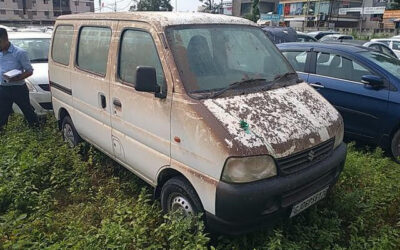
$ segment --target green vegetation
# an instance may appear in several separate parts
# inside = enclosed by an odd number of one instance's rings
[[[31,130],[25,126],[20,117],[14,116],[6,130],[0,133],[0,249],[17,248],[49,248],[53,249],[66,248],[93,249],[116,248],[141,249],[145,248],[156,249],[191,249],[212,247],[218,249],[232,248],[237,249],[310,249],[400,249],[400,166],[384,156],[380,149],[373,151],[350,147],[347,163],[339,182],[327,199],[291,220],[285,220],[270,230],[265,230],[234,238],[221,236],[211,240],[203,230],[203,224],[196,219],[181,219],[174,215],[161,215],[159,202],[151,199],[152,189],[128,171],[114,163],[107,157],[90,146],[85,144],[76,149],[71,149],[62,141],[54,120],[50,119],[41,130]]]

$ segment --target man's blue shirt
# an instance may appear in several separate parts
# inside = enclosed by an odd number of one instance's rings
[[[3,74],[7,72],[15,69],[20,70],[23,72],[33,72],[33,68],[30,62],[29,56],[26,51],[10,43],[10,45],[7,52],[0,51],[0,86],[6,86],[21,85],[25,84],[25,80],[7,83],[3,78]]]

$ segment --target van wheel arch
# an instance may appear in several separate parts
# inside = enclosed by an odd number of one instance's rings
[[[65,108],[60,108],[59,112],[58,113],[58,124],[60,131],[62,128],[62,123],[63,121],[66,116],[70,116],[68,112]]]
[[[154,190],[154,197],[155,199],[159,199],[160,197],[162,188],[166,182],[172,178],[177,177],[181,177],[185,179],[192,187],[194,190],[194,186],[191,183],[188,178],[185,177],[182,173],[175,169],[171,168],[164,168],[159,174],[157,178],[157,185]],[[197,192],[196,190],[196,193],[198,196]]]

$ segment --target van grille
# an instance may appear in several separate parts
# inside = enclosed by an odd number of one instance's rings
[[[331,139],[311,148],[301,152],[282,158],[276,160],[280,175],[284,176],[287,175],[292,174],[299,171],[309,167],[325,159],[332,153],[333,149],[334,142],[334,138]]]

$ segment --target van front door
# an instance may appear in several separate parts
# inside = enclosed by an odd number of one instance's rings
[[[111,82],[111,90],[112,112],[111,116],[112,124],[112,133],[114,152],[116,159],[149,182],[154,183],[159,169],[170,164],[170,117],[172,98],[171,91],[167,91],[169,95],[164,99],[156,98],[153,93],[149,93],[139,92],[135,90],[136,70],[138,66],[150,66],[156,69],[158,83],[165,91],[167,84],[167,80],[164,72],[169,72],[162,66],[161,59],[163,54],[158,53],[162,48],[157,35],[150,27],[144,24],[137,24],[130,22],[119,22],[120,38],[116,40],[115,46],[119,48],[115,63],[116,67],[115,79]]]
[[[117,22],[111,21],[105,21],[101,22],[101,26],[97,26],[89,20],[87,23],[83,23],[80,28],[76,48],[76,59],[74,71],[71,74],[71,81],[73,97],[74,113],[74,124],[78,132],[83,138],[111,156],[113,152],[111,140],[111,122],[110,117],[111,105],[109,95],[110,86],[109,81],[111,69],[108,66],[110,46],[113,31],[117,28]]]

